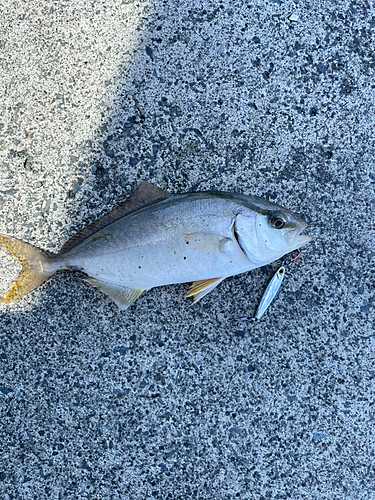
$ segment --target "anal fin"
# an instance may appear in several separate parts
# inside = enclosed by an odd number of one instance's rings
[[[107,295],[112,299],[121,310],[127,309],[141,294],[143,290],[139,288],[131,288],[113,283],[89,277],[84,280],[94,286]]]
[[[219,277],[221,278],[216,278],[198,281],[193,282],[189,289],[190,290],[186,293],[186,297],[194,296],[194,301],[193,299],[192,305],[196,303],[203,297],[211,291],[225,279],[225,277]]]

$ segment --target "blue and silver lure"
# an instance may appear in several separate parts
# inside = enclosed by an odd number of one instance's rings
[[[280,287],[284,277],[285,273],[285,267],[281,266],[277,271],[269,283],[263,295],[253,320],[259,320],[265,312],[273,300],[277,293]]]
[[[275,297],[280,287],[282,282],[285,275],[285,269],[286,263],[278,269],[269,283],[263,295],[260,303],[253,318],[245,317],[239,318],[235,318],[236,321],[245,321],[250,319],[254,321],[259,320],[263,315]],[[297,249],[297,255],[289,261],[288,265],[297,259],[301,254],[300,250]]]

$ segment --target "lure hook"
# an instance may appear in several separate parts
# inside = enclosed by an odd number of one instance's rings
[[[294,261],[299,257],[300,257],[301,253],[302,252],[298,249],[295,250],[298,252],[296,256],[292,259],[291,259],[290,263]]]

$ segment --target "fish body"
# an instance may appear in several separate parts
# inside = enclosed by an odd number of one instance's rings
[[[147,183],[141,183],[125,203],[86,228],[68,241],[57,255],[49,254],[18,240],[0,235],[0,244],[18,258],[24,267],[18,280],[2,297],[2,302],[12,302],[31,290],[59,269],[79,270],[87,275],[87,281],[111,297],[124,310],[144,291],[154,287],[177,283],[194,282],[187,295],[194,296],[196,302],[226,278],[267,264],[310,241],[311,237],[299,234],[306,228],[306,223],[299,217],[286,209],[257,197],[231,193],[213,192],[204,192],[170,195]]]
[[[214,198],[207,195],[176,195],[128,215],[96,233],[66,254],[61,257],[61,263],[68,268],[77,268],[98,279],[119,283],[129,287],[137,287],[148,289],[158,286],[213,278],[219,276],[227,276],[239,273],[258,266],[257,262],[249,259],[241,249],[233,236],[233,212],[236,208],[236,203],[229,199]]]
[[[265,312],[275,297],[280,287],[282,282],[285,275],[285,267],[281,266],[274,275],[267,287],[263,295],[260,303],[255,314],[254,319],[259,320]]]

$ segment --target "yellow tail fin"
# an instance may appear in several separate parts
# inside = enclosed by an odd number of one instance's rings
[[[17,258],[22,266],[22,269],[16,280],[3,294],[0,299],[0,302],[9,303],[16,301],[37,287],[55,272],[56,268],[52,269],[51,263],[53,256],[29,244],[17,239],[0,235],[0,245],[6,249],[13,257]]]

